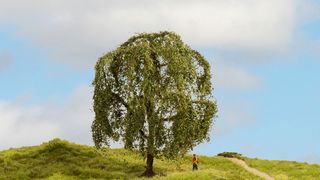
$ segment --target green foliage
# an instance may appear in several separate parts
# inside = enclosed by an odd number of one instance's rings
[[[140,153],[121,149],[100,149],[98,150],[94,147],[79,145],[56,139],[38,146],[0,151],[0,179],[7,180],[7,179],[18,180],[40,179],[55,180],[101,179],[145,179],[139,177],[143,169],[144,159]],[[260,179],[245,171],[245,170],[222,157],[216,157],[200,156],[199,172],[192,172],[191,155],[186,155],[179,162],[180,166],[177,168],[177,162],[173,160],[158,159],[155,163],[155,170],[161,174],[153,179],[226,179],[230,180],[249,179]]]
[[[222,152],[224,153],[220,153],[216,155],[219,156],[231,158],[236,158],[242,160],[244,160],[244,156],[243,158],[242,155],[238,153],[234,152]]]
[[[94,103],[95,119],[92,125],[93,138],[96,146],[101,147],[108,144],[110,139],[117,141],[122,139],[127,149],[138,150],[143,154],[160,155],[167,157],[174,158],[179,154],[183,154],[205,140],[209,139],[208,132],[217,111],[216,103],[211,95],[212,91],[210,65],[201,54],[184,44],[177,34],[171,32],[145,33],[134,36],[115,50],[108,53],[99,59],[95,66],[94,93]]]
[[[249,158],[245,158],[245,160],[249,166],[256,168],[267,173],[276,179],[285,180],[315,180],[319,179],[320,175],[320,165],[316,164],[310,164],[297,162],[289,161],[282,161],[272,160],[274,161],[266,160],[261,160]]]

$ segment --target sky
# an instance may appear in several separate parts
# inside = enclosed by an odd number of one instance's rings
[[[214,88],[213,94],[218,104],[219,112],[210,132],[211,140],[193,148],[193,153],[211,155],[226,151],[235,151],[249,157],[257,157],[263,159],[279,159],[313,163],[320,163],[320,120],[319,108],[320,98],[320,1],[313,0],[174,0],[155,1],[151,0],[122,1],[110,0],[71,0],[67,1],[59,0],[36,1],[0,0],[0,150],[16,147],[36,145],[56,137],[78,143],[92,145],[91,124],[94,118],[92,107],[92,81],[94,77],[94,66],[98,58],[117,47],[133,35],[143,32],[173,31],[181,35],[183,41],[201,53],[210,62]]]

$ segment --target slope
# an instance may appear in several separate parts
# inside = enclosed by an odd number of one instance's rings
[[[92,146],[80,145],[57,139],[47,142],[39,146],[27,147],[6,150],[0,152],[0,179],[81,179],[145,179],[138,176],[144,171],[144,158],[137,153],[121,149],[108,149],[98,150]],[[155,171],[161,175],[153,178],[156,179],[244,179],[261,179],[255,176],[226,159],[222,157],[216,157],[200,156],[201,163],[199,172],[191,172],[190,155],[187,155],[178,162],[174,161],[161,159],[155,159]]]
[[[236,158],[226,158],[228,159],[236,164],[237,164],[245,169],[249,172],[253,174],[263,178],[267,180],[273,180],[275,179],[269,176],[269,175],[264,172],[258,170],[247,165],[246,162],[240,159]]]
[[[251,167],[255,168],[266,173],[270,175],[276,179],[287,180],[287,179],[294,180],[316,180],[320,179],[320,165],[316,164],[310,164],[298,162],[291,161],[269,160],[264,160],[249,158],[245,158],[246,163]]]

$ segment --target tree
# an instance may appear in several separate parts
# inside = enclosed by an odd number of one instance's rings
[[[125,148],[133,150],[139,150],[147,159],[144,176],[153,176],[153,159],[157,156],[163,156],[169,158],[174,158],[179,154],[183,154],[205,140],[209,140],[208,133],[217,111],[216,103],[211,94],[213,89],[211,83],[210,65],[201,54],[182,42],[179,36],[172,32],[162,32],[158,33],[143,33],[132,37],[118,48],[101,57],[97,62],[95,68],[95,77],[93,82],[94,90],[94,105],[95,119],[92,126],[93,139],[97,147],[108,145],[110,140],[123,141]]]

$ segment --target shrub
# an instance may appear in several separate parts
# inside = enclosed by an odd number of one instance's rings
[[[230,158],[236,158],[242,160],[244,160],[244,157],[242,156],[243,155],[236,152],[222,152],[224,153],[220,153],[216,155],[219,156]]]

